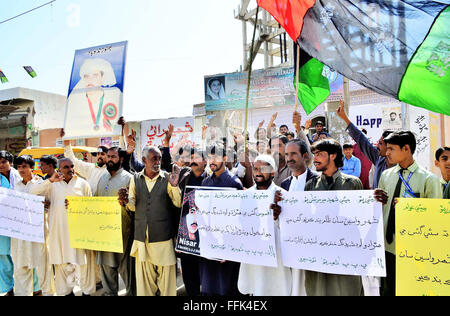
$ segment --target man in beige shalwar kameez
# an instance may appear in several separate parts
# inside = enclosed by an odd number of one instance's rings
[[[79,177],[74,174],[74,165],[72,160],[66,158],[59,161],[59,170],[62,174],[56,174],[42,184],[41,193],[46,193],[50,200],[49,219],[49,240],[48,242],[50,263],[54,265],[55,273],[56,292],[58,296],[72,296],[74,287],[79,285],[84,295],[90,295],[96,292],[95,271],[96,262],[93,251],[80,249],[74,249],[70,247],[70,241],[67,211],[65,201],[67,197],[83,196],[88,197],[92,196],[91,189],[87,181]]]

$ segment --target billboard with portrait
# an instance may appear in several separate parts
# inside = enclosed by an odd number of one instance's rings
[[[249,102],[249,108],[262,108],[276,106],[295,106],[294,69],[293,67],[278,67],[253,71],[250,89]],[[232,73],[206,76],[204,80],[205,98],[205,105],[206,111],[239,110],[245,109],[248,80],[248,72],[238,72]],[[327,67],[324,70],[324,74],[329,80],[331,93],[327,101],[337,101],[343,97],[343,77],[336,72]]]
[[[64,130],[65,128],[65,139],[69,139],[103,137],[108,137],[120,134],[121,128],[117,123],[118,119],[123,114],[123,97],[127,42],[121,42],[78,50],[75,53],[68,93],[65,115]]]

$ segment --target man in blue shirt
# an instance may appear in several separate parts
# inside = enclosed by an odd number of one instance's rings
[[[348,143],[344,144],[343,148],[344,158],[344,165],[341,169],[341,171],[345,174],[354,176],[358,178],[360,177],[361,173],[361,161],[353,155],[353,145]]]
[[[236,296],[240,294],[238,290],[238,281],[240,264],[235,262],[221,262],[202,258],[200,262],[200,271],[202,290],[202,295],[213,296],[217,295],[224,296]],[[213,174],[205,179],[202,183],[202,187],[211,187],[234,188],[238,190],[243,190],[242,184],[238,177],[233,175],[226,167],[227,156],[226,151],[221,145],[213,145],[208,150],[208,160],[209,166]]]
[[[393,167],[386,158],[387,145],[385,144],[384,139],[388,137],[394,131],[384,131],[381,137],[378,142],[377,146],[374,146],[364,134],[364,133],[357,128],[350,120],[345,112],[345,104],[341,99],[341,104],[337,111],[337,115],[347,124],[347,131],[349,134],[358,145],[365,156],[375,165],[375,171],[372,188],[377,188],[380,179],[383,172],[387,169]]]

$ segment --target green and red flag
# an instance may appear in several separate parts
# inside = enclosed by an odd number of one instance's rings
[[[403,102],[435,112],[450,115],[450,94],[448,90],[450,83],[450,0],[433,1],[429,0],[398,0],[394,1],[378,0],[316,0],[314,4],[304,15],[285,16],[286,20],[282,25],[289,25],[289,29],[295,29],[292,25],[302,26],[300,35],[296,40],[305,52],[350,79],[380,94],[395,98]],[[300,2],[310,4],[305,0],[285,0],[291,4]],[[276,19],[280,12],[268,10]],[[282,2],[275,0],[262,2]]]
[[[295,71],[294,76],[294,87],[296,88],[299,100],[308,115],[319,105],[325,101],[330,94],[330,86],[328,78],[323,74],[325,65],[318,60],[312,57],[302,49],[300,47],[300,60],[298,60],[297,48],[295,43],[294,56],[294,67]],[[258,0],[258,5],[270,13],[279,23],[296,43],[302,31],[303,23],[303,18],[309,9],[314,6],[315,0]],[[299,75],[297,72],[297,63],[299,63]],[[297,88],[297,74],[299,85]]]
[[[23,67],[29,75],[33,78],[35,78],[37,75],[33,68],[30,66],[23,66]]]
[[[8,81],[7,77],[5,75],[0,68],[0,80],[2,84],[5,83],[9,82]]]

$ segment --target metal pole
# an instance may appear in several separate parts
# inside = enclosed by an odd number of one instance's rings
[[[248,80],[246,99],[245,117],[244,136],[244,151],[247,147],[248,123],[248,115],[249,97],[251,81],[252,69],[254,51],[254,47],[256,32],[258,22],[259,6],[257,6],[255,21],[253,36],[251,46],[249,67]]]

